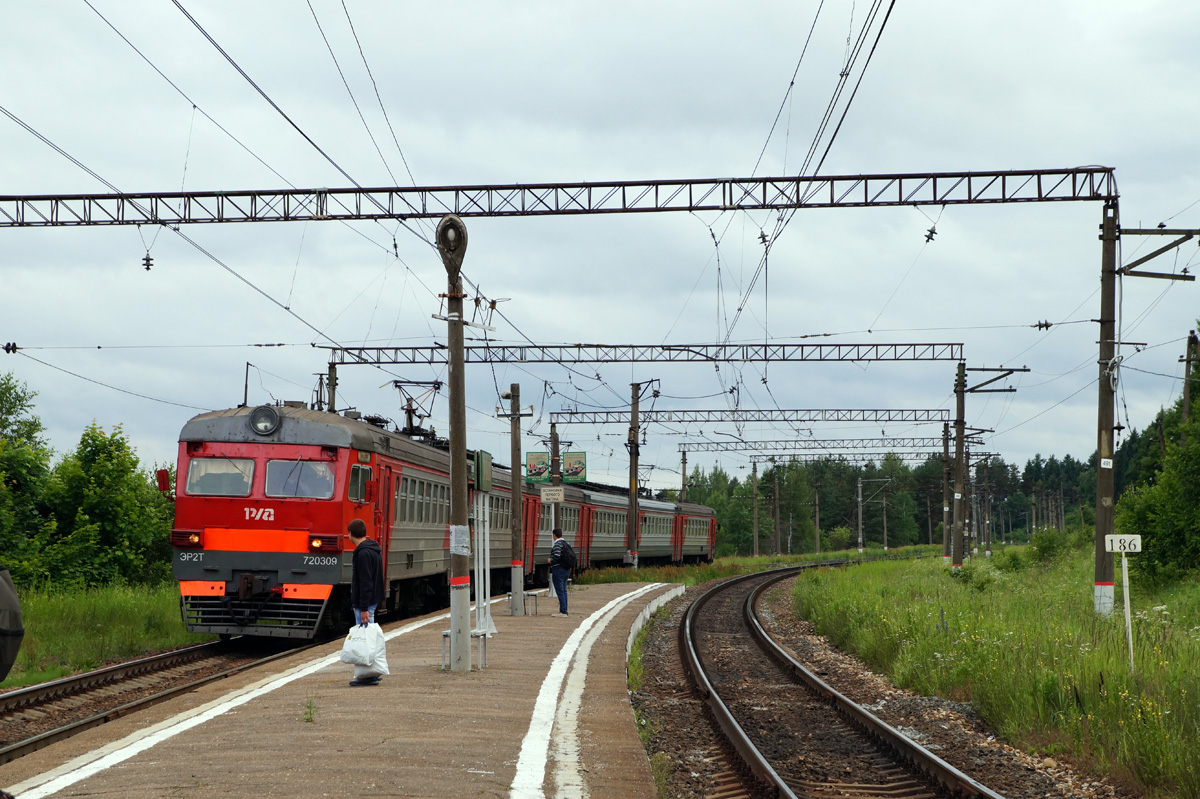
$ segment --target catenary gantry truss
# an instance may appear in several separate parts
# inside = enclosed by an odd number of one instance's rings
[[[159,224],[172,226],[209,223],[440,218],[449,212],[462,217],[501,217],[681,211],[686,212],[1035,202],[1116,200],[1118,193],[1112,167],[1090,166],[1063,169],[852,175],[846,176],[733,178],[422,187],[342,188],[0,196],[0,227],[82,226]]]
[[[468,346],[464,348],[464,363],[565,363],[704,362],[931,361],[962,360],[962,343],[906,344],[762,344],[624,345],[578,344],[570,345]],[[401,364],[443,365],[447,363],[449,349],[442,346],[428,347],[362,347],[330,348],[330,364],[394,365]]]
[[[928,437],[920,438],[885,437],[881,438],[839,439],[815,439],[747,440],[683,442],[678,445],[678,452],[711,452],[734,451],[757,452],[793,451],[799,452],[810,451],[877,450],[885,451],[941,448],[944,440],[939,437]]]
[[[879,463],[887,458],[905,463],[921,464],[931,460],[940,460],[944,457],[942,451],[883,452],[874,452],[858,451],[843,453],[821,453],[803,452],[772,455],[758,454],[750,454],[751,463],[812,463],[832,460],[855,464]],[[981,453],[977,458],[996,457],[993,453]]]
[[[716,409],[712,410],[643,410],[639,412],[640,424],[656,423],[675,424],[754,423],[875,422],[947,423],[951,418],[947,409],[782,409],[772,410],[750,409]],[[630,423],[629,410],[586,412],[568,410],[550,413],[550,422],[557,424],[580,423],[603,424]]]

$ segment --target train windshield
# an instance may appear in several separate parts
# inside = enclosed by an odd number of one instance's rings
[[[265,494],[269,497],[291,497],[321,499],[329,499],[333,496],[334,482],[332,468],[327,463],[308,461],[270,460],[267,465]]]
[[[250,494],[255,462],[249,459],[217,458],[195,458],[190,461],[186,489],[188,495],[243,497]]]

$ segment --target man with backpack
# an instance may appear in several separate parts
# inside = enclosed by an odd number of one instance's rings
[[[577,565],[577,560],[574,550],[563,538],[562,529],[556,528],[552,530],[553,542],[550,558],[549,558],[551,577],[559,602],[559,613],[552,614],[553,617],[564,617],[568,615],[567,589],[567,580],[571,570]]]

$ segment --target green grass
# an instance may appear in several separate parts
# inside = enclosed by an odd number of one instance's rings
[[[182,623],[179,607],[179,590],[176,584],[168,583],[157,587],[123,586],[89,589],[42,589],[19,592],[25,633],[15,664],[0,688],[19,687],[55,679],[149,653],[210,640],[215,637],[188,633]]]
[[[921,561],[869,563],[846,570],[825,570],[800,576],[794,594],[796,610],[839,647],[853,653],[903,687],[922,693],[972,702],[1002,736],[1022,748],[1070,758],[1093,771],[1147,790],[1149,795],[1200,799],[1200,672],[1200,582],[1194,581],[1152,594],[1136,589],[1130,592],[1134,615],[1134,669],[1130,668],[1124,628],[1123,597],[1118,583],[1116,613],[1101,619],[1093,613],[1093,554],[1089,548],[1062,554],[1046,565],[1025,555],[1007,552],[987,562],[978,557],[955,578],[938,558]]]
[[[819,560],[859,558],[856,550],[830,553],[795,555],[717,558],[713,562],[682,566],[642,566],[635,570],[625,567],[590,569],[573,576],[574,583],[578,585],[629,582],[649,582],[680,583],[688,586],[776,567]],[[910,547],[903,550],[894,549],[885,554],[882,549],[869,549],[864,552],[863,558],[904,558],[912,555],[936,553],[940,556],[940,547]]]

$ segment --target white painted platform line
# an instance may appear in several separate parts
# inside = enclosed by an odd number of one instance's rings
[[[609,611],[586,636],[571,663],[556,716],[553,737],[555,799],[588,799],[589,793],[580,759],[581,744],[578,729],[578,719],[584,693],[591,651],[595,643],[613,618],[631,601],[631,597]],[[656,596],[642,609],[631,625],[626,648],[626,662],[629,658],[634,641],[651,616],[666,603],[684,594],[685,589],[682,585]]]
[[[79,757],[54,769],[7,788],[10,792],[22,799],[42,799],[130,758],[143,751],[294,681],[334,665],[343,666],[337,653],[302,664],[279,675],[267,678],[201,706],[192,709]],[[449,618],[449,612],[422,621],[409,624],[386,633],[385,641]],[[492,599],[496,603],[504,599]]]
[[[524,737],[510,794],[511,799],[545,799],[543,785],[549,753],[551,735],[558,710],[558,698],[572,660],[593,627],[603,620],[599,625],[597,635],[618,611],[632,600],[648,592],[661,588],[663,584],[655,583],[636,589],[614,599],[585,619],[566,641],[551,665],[537,696],[529,729]]]

